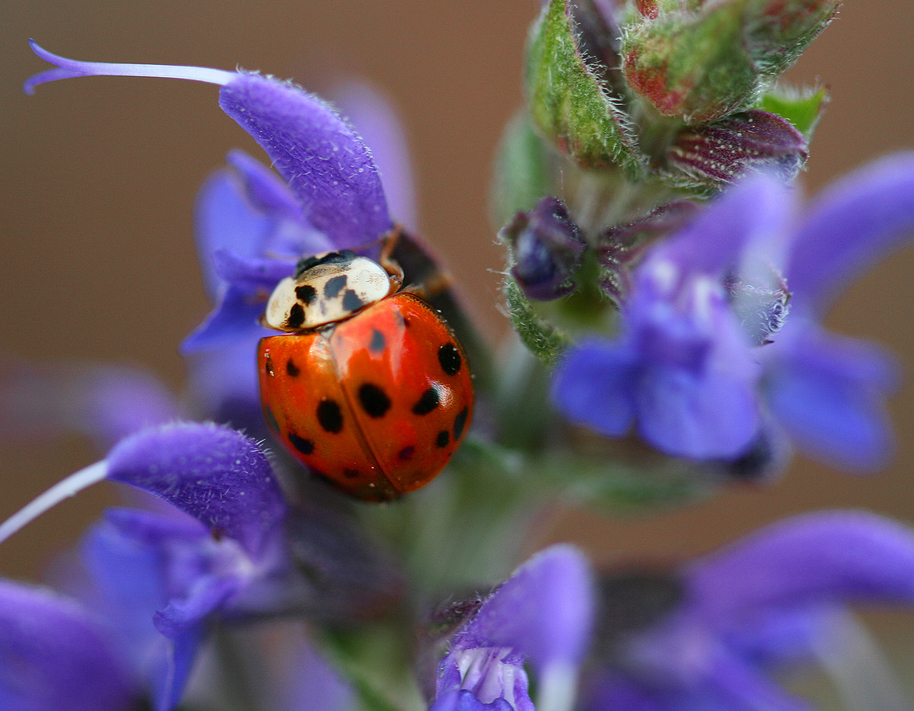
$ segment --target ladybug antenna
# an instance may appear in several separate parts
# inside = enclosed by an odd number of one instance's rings
[[[74,495],[105,478],[108,472],[107,462],[103,460],[78,471],[59,482],[44,492],[0,525],[0,544],[27,524],[47,511],[61,501]]]
[[[54,54],[40,47],[34,40],[30,39],[29,43],[35,55],[56,66],[27,79],[23,87],[26,94],[33,95],[35,87],[41,84],[62,79],[86,76],[123,76],[183,79],[221,85],[225,85],[237,77],[237,73],[209,68],[188,66],[94,62],[86,62],[69,59]]]

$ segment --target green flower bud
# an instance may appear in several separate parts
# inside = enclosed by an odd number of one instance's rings
[[[626,27],[621,51],[625,76],[631,88],[644,98],[662,115],[679,118],[690,124],[710,122],[751,106],[768,83],[787,68],[834,17],[840,0],[731,0],[677,3],[666,0],[642,0],[636,5],[640,18]]]

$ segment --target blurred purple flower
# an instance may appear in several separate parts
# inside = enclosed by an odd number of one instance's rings
[[[534,707],[528,691],[528,676],[523,665],[528,664],[536,671],[539,704],[544,708],[566,708],[573,698],[578,668],[587,650],[592,623],[594,600],[589,564],[577,549],[559,544],[532,557],[485,600],[473,616],[453,635],[448,653],[439,664],[436,699],[431,711],[474,711],[478,709],[492,709],[496,711],[531,711]]]
[[[883,401],[895,382],[893,364],[873,346],[828,335],[818,324],[831,298],[855,274],[914,233],[914,157],[908,154],[886,159],[853,174],[822,195],[796,227],[790,226],[795,210],[792,195],[769,176],[754,176],[726,192],[688,227],[650,249],[632,275],[632,288],[621,310],[621,333],[614,341],[586,340],[570,351],[554,377],[553,398],[561,413],[608,436],[623,436],[634,426],[643,439],[665,453],[697,459],[738,459],[762,438],[782,433],[818,457],[853,468],[873,468],[884,462],[891,438],[883,412]],[[745,318],[762,292],[772,295],[761,317]],[[786,288],[792,293],[788,318],[777,268],[785,263]],[[735,274],[746,288],[727,291],[722,282]],[[775,432],[765,431],[773,418]]]
[[[760,372],[746,336],[732,311],[722,278],[739,260],[747,245],[776,229],[786,210],[787,196],[775,182],[757,178],[733,188],[683,230],[652,248],[632,274],[632,289],[621,310],[621,333],[615,341],[586,340],[570,351],[558,368],[553,383],[553,398],[560,411],[574,421],[588,425],[608,436],[623,436],[635,424],[643,439],[668,454],[695,458],[734,457],[746,449],[755,437],[760,422],[755,391]]]
[[[748,711],[763,708],[797,711],[811,707],[778,686],[769,675],[801,661],[809,661],[834,630],[838,614],[848,603],[914,604],[914,536],[908,529],[873,515],[853,512],[829,512],[803,515],[774,524],[719,551],[664,575],[627,576],[628,585],[609,575],[603,598],[603,633],[587,686],[585,709],[625,709],[632,711]],[[614,619],[614,615],[628,613],[624,619]]]
[[[87,536],[81,549],[85,575],[68,579],[67,585],[108,627],[95,647],[111,647],[133,678],[131,694],[150,693],[158,711],[167,711],[178,704],[197,652],[211,623],[297,613],[312,617],[353,619],[383,602],[391,587],[390,567],[373,557],[366,542],[335,525],[308,526],[286,503],[266,456],[254,441],[226,427],[195,423],[169,425],[133,434],[113,448],[106,459],[68,478],[0,526],[0,541],[60,499],[102,479],[125,483],[164,499],[184,514],[114,509]],[[66,683],[66,675],[55,676],[43,649],[69,644],[51,627],[43,630],[44,643],[16,641],[31,628],[25,625],[9,631],[11,648],[17,650],[10,664],[33,669],[44,685]],[[47,593],[24,591],[2,610],[4,617],[33,616],[33,609]],[[18,682],[23,711],[43,693],[40,686],[27,693],[26,684]],[[0,698],[17,687],[0,679]],[[86,685],[108,681],[88,671]],[[73,625],[61,625],[59,634],[68,636]]]

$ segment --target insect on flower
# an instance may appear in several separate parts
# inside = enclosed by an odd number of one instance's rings
[[[466,433],[473,406],[473,386],[465,352],[442,317],[432,306],[408,290],[399,291],[403,271],[388,258],[393,242],[388,242],[379,263],[346,250],[301,259],[293,276],[280,281],[268,302],[263,325],[288,333],[261,339],[258,352],[258,367],[262,404],[268,423],[294,457],[337,487],[364,500],[385,500],[424,486],[442,470]]]

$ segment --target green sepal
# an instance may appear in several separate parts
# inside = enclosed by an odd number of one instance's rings
[[[790,122],[809,141],[830,99],[827,88],[812,88],[796,89],[785,86],[777,86],[763,96],[758,104],[758,108],[778,115]]]
[[[543,319],[535,312],[532,305],[514,279],[506,275],[504,285],[506,303],[512,325],[523,343],[542,363],[550,367],[556,364],[564,351],[572,342],[568,335]]]
[[[569,0],[550,0],[531,30],[527,48],[525,80],[528,103],[532,120],[539,130],[580,167],[590,169],[624,166],[634,178],[643,172],[644,159],[638,148],[631,121],[622,106],[621,100],[611,95],[588,64],[578,47]]]
[[[498,149],[491,199],[491,208],[494,225],[504,225],[518,212],[531,210],[540,198],[553,193],[550,167],[556,157],[534,129],[526,110],[522,110],[515,115],[506,127]]]

